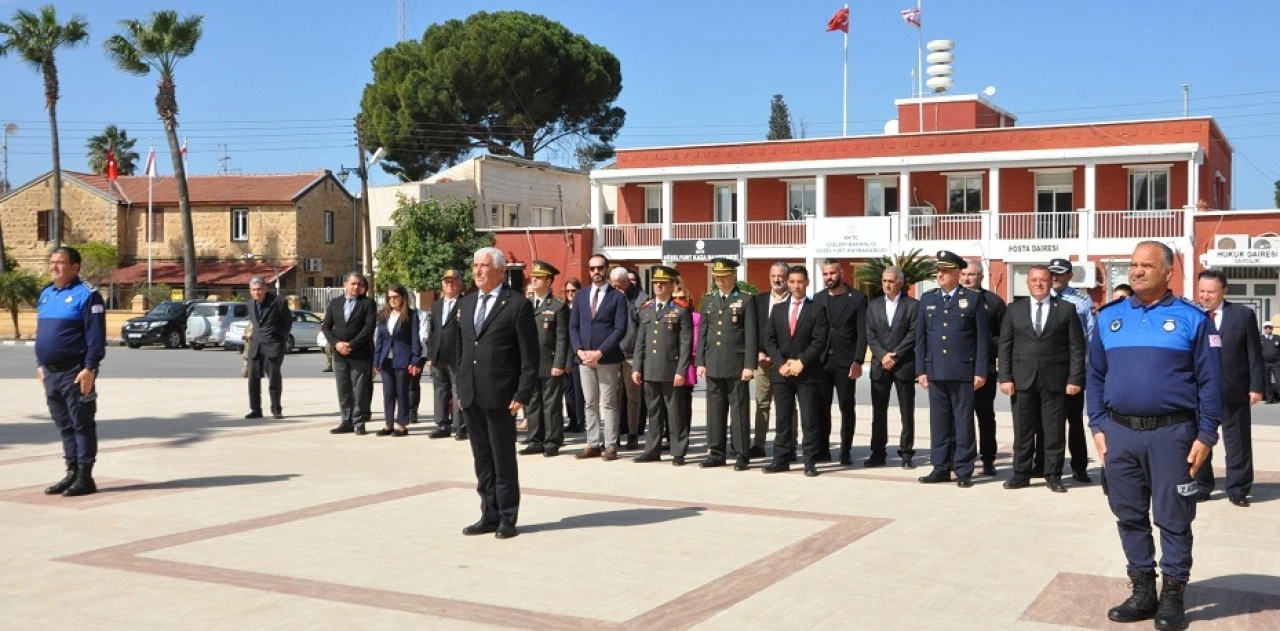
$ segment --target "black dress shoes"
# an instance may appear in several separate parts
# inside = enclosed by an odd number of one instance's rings
[[[685,466],[685,458],[682,456],[674,456],[672,462],[673,466],[680,467]]]
[[[384,427],[376,432],[375,435],[381,437],[390,436],[393,432],[392,428],[388,427]]]
[[[1230,496],[1229,500],[1232,505],[1239,507],[1250,507],[1250,502],[1246,496]]]
[[[908,470],[917,468],[913,461],[911,457],[903,458],[901,467]]]
[[[805,465],[804,472],[805,477],[818,477],[820,474],[816,467],[814,463],[810,462]]]
[[[441,426],[428,433],[428,437],[432,439],[446,438],[451,435],[451,431],[449,427],[445,426]]]
[[[465,430],[459,430],[454,437],[458,441],[464,441],[469,440],[469,433]]]
[[[625,450],[639,450],[639,445],[638,440],[636,436],[629,436],[626,444],[625,445]]]
[[[1212,494],[1205,492],[1201,492],[1194,495],[1194,501],[1197,503],[1202,503],[1207,502],[1210,498]]]
[[[984,462],[981,469],[981,474],[985,476],[994,476],[997,472],[993,462]]]
[[[871,468],[882,467],[886,465],[886,458],[883,456],[874,456],[864,461],[864,467]]]
[[[1077,482],[1084,484],[1091,484],[1092,480],[1090,476],[1085,472],[1081,471],[1073,474],[1073,479]]]
[[[544,449],[543,445],[530,443],[528,446],[516,452],[520,455],[530,455],[543,453]]]
[[[349,424],[341,424],[336,427],[329,430],[329,433],[334,434],[339,434],[354,433],[354,427]]]
[[[252,411],[244,416],[245,419],[258,419],[263,418],[263,414],[259,411]]]
[[[948,471],[939,471],[935,470],[929,474],[918,478],[918,482],[925,484],[932,484],[950,482],[952,477]]]
[[[973,486],[972,478],[968,476],[964,476],[962,477],[958,477],[956,481],[956,485],[960,488],[969,488]]]
[[[745,471],[749,469],[749,459],[745,456],[739,456],[736,461],[734,465],[734,471]]]
[[[468,536],[473,536],[498,532],[499,528],[498,524],[487,523],[482,520],[466,527],[462,530],[462,534]]]
[[[1008,489],[1019,489],[1028,487],[1030,484],[1029,478],[1022,476],[1015,475],[1015,476],[1003,483],[1003,488]]]
[[[657,454],[642,454],[633,458],[633,462],[640,463],[652,462],[656,462],[660,461],[660,456]]]
[[[271,417],[275,420],[283,420],[284,418],[282,412],[273,412]]]
[[[1059,493],[1063,493],[1067,492],[1067,489],[1059,476],[1053,476],[1046,479],[1047,486],[1052,492]]]
[[[839,464],[843,466],[852,466],[853,462],[852,457],[850,451],[846,450],[841,450],[839,457]]]
[[[545,458],[546,457],[554,457],[558,455],[560,449],[559,445],[552,444],[546,446],[543,454]]]
[[[397,428],[392,430],[392,437],[408,437],[409,433],[407,428],[402,430]]]
[[[700,463],[700,468],[711,468],[726,466],[726,459],[722,456],[712,456]]]
[[[753,446],[749,448],[748,457],[753,458],[762,458],[767,456],[767,455],[763,447],[759,446]]]
[[[790,470],[790,464],[784,460],[773,462],[762,467],[762,471],[766,474],[771,474],[785,472]]]
[[[354,433],[357,435],[366,435],[367,433],[365,426],[363,423],[354,426]]]
[[[505,523],[498,526],[495,532],[495,538],[500,539],[507,539],[515,537],[518,535],[518,531],[514,525]]]

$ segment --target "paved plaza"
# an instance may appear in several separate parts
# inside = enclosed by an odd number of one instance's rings
[[[3,379],[0,430],[0,621],[14,629],[266,628],[607,629],[972,629],[1151,628],[1149,623],[1110,625],[1105,610],[1127,596],[1123,559],[1112,519],[1099,487],[1072,485],[1068,494],[1051,494],[1039,480],[1029,489],[1005,490],[1012,433],[1007,411],[1001,411],[999,476],[977,477],[973,489],[916,483],[929,469],[861,468],[869,439],[870,401],[860,396],[854,469],[826,463],[815,480],[794,471],[766,477],[759,470],[699,469],[704,437],[698,422],[690,467],[653,463],[578,461],[579,433],[558,458],[519,457],[523,498],[518,537],[507,541],[459,534],[479,513],[468,447],[453,440],[429,440],[421,424],[405,439],[329,435],[337,420],[334,384],[323,377],[286,379],[284,421],[245,421],[245,384],[241,379],[113,379],[100,380],[98,494],[80,498],[47,497],[41,491],[63,473],[59,444],[35,379]],[[1252,508],[1231,507],[1219,490],[1200,510],[1188,607],[1191,629],[1280,629],[1280,424],[1269,421],[1254,425],[1256,480]],[[927,462],[928,424],[921,407],[916,460]],[[1273,420],[1279,406],[1257,407]],[[698,395],[694,419],[706,418]]]

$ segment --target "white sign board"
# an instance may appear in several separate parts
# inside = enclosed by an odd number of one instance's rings
[[[814,219],[813,243],[815,257],[846,258],[872,258],[889,255],[891,251],[890,237],[891,229],[889,217],[843,217]]]
[[[1205,266],[1210,267],[1247,266],[1280,266],[1280,250],[1269,249],[1223,250],[1210,249],[1205,252]]]

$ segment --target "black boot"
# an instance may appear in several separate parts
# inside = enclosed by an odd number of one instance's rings
[[[1163,580],[1163,584],[1159,600],[1158,608],[1155,614],[1154,628],[1165,631],[1183,629],[1185,625],[1184,590],[1187,582],[1173,579],[1166,576]]]
[[[63,491],[62,495],[66,497],[82,496],[94,493],[97,491],[95,483],[92,476],[93,464],[80,464],[78,468],[75,478],[70,487]]]
[[[1111,621],[1126,623],[1150,619],[1155,615],[1158,604],[1156,593],[1156,575],[1154,571],[1128,571],[1132,593],[1124,603],[1109,610],[1108,617]],[[1181,599],[1179,591],[1179,604]]]
[[[62,494],[65,490],[71,486],[75,479],[77,467],[74,461],[66,460],[66,476],[58,482],[44,490],[44,494],[53,495]]]

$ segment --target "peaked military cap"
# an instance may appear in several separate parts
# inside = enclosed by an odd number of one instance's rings
[[[559,270],[550,264],[540,260],[535,260],[532,264],[531,276],[538,277],[553,277],[559,274]]]
[[[968,263],[961,257],[953,252],[944,250],[937,253],[936,258],[936,265],[938,269],[948,270],[953,269],[965,269]]]
[[[672,267],[658,265],[654,267],[651,277],[651,282],[672,282],[679,278],[679,271]]]
[[[1054,274],[1065,274],[1073,272],[1072,266],[1069,260],[1062,258],[1055,258],[1050,261],[1047,266],[1049,271]]]
[[[739,266],[739,262],[730,259],[720,258],[714,258],[712,262],[711,272],[712,276],[726,276],[734,274]]]
[[[452,279],[457,280],[460,282],[462,281],[462,277],[456,269],[449,268],[443,271],[441,278],[443,280]]]

